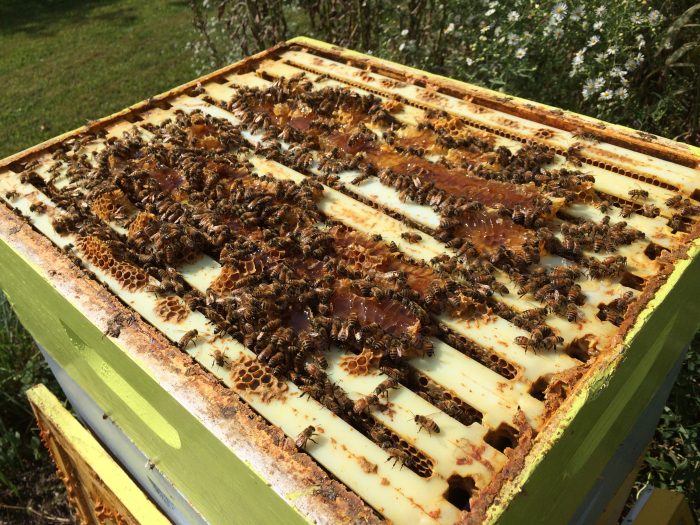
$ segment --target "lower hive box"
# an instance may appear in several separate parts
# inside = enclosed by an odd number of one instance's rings
[[[26,326],[59,365],[123,430],[206,521],[451,523],[458,522],[560,522],[569,519],[698,327],[698,229],[700,176],[698,151],[685,145],[514,98],[307,39],[294,39],[0,162],[0,284]]]

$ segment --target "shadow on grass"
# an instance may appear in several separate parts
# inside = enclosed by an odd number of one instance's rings
[[[0,5],[0,34],[7,34],[22,33],[44,37],[52,34],[58,29],[70,25],[88,21],[101,20],[109,21],[114,24],[125,25],[134,23],[137,19],[134,8],[130,7],[120,8],[97,14],[91,12],[96,8],[102,9],[113,4],[119,4],[119,0],[85,0],[78,2],[71,0],[1,0]]]

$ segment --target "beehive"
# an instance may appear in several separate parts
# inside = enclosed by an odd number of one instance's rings
[[[0,163],[1,283],[25,324],[50,353],[129,435],[208,522],[229,522],[233,513],[251,520],[424,523],[541,520],[569,517],[697,327],[699,176],[697,152],[684,145],[513,98],[306,39],[296,39],[11,157]]]

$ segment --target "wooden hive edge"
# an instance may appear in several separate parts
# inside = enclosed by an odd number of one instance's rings
[[[591,117],[493,90],[413,68],[391,61],[363,54],[359,52],[300,35],[287,41],[288,45],[298,45],[318,52],[330,54],[336,58],[354,62],[356,66],[376,68],[378,73],[386,72],[405,75],[408,79],[428,84],[437,89],[458,90],[474,102],[492,109],[519,116],[539,123],[548,125],[572,132],[585,132],[592,133],[615,145],[652,155],[693,168],[700,166],[698,159],[700,148],[660,136],[642,132],[622,125],[610,123]]]
[[[227,387],[217,381],[186,354],[174,346],[156,329],[138,317],[130,326],[123,326],[118,338],[103,338],[113,344],[114,350],[122,352],[147,374],[156,380],[162,389],[187,411],[237,457],[241,453],[245,454],[247,467],[264,481],[282,499],[306,520],[314,522],[355,523],[359,520],[368,523],[380,523],[381,519],[354,493],[332,478],[307,454],[300,453],[282,431],[264,420]],[[17,216],[3,204],[0,208],[0,250],[3,243],[34,270],[36,277],[45,281],[65,298],[94,326],[103,331],[115,316],[133,314],[113,294],[74,265],[47,239],[36,231],[22,218]]]
[[[564,436],[567,430],[589,400],[600,394],[608,385],[628,356],[634,344],[637,351],[643,350],[635,339],[646,324],[685,274],[697,270],[700,265],[700,224],[693,229],[690,235],[692,239],[689,244],[676,250],[669,258],[669,262],[655,278],[647,284],[638,302],[627,312],[619,333],[615,338],[615,342],[593,362],[579,369],[582,375],[576,384],[573,394],[551,410],[548,421],[536,438],[527,435],[520,445],[516,455],[510,455],[507,467],[496,476],[487,490],[487,499],[478,502],[477,506],[464,523],[473,524],[477,523],[492,524],[499,523],[502,516],[514,499],[522,494],[526,483],[554,447]],[[696,317],[695,332],[700,326],[700,317]],[[683,348],[678,348],[679,355]]]

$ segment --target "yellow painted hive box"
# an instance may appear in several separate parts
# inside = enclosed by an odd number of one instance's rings
[[[698,329],[700,178],[698,150],[682,144],[508,96],[300,37],[0,161],[0,284],[25,325],[64,371],[109,415],[207,522],[523,523],[567,521]]]

